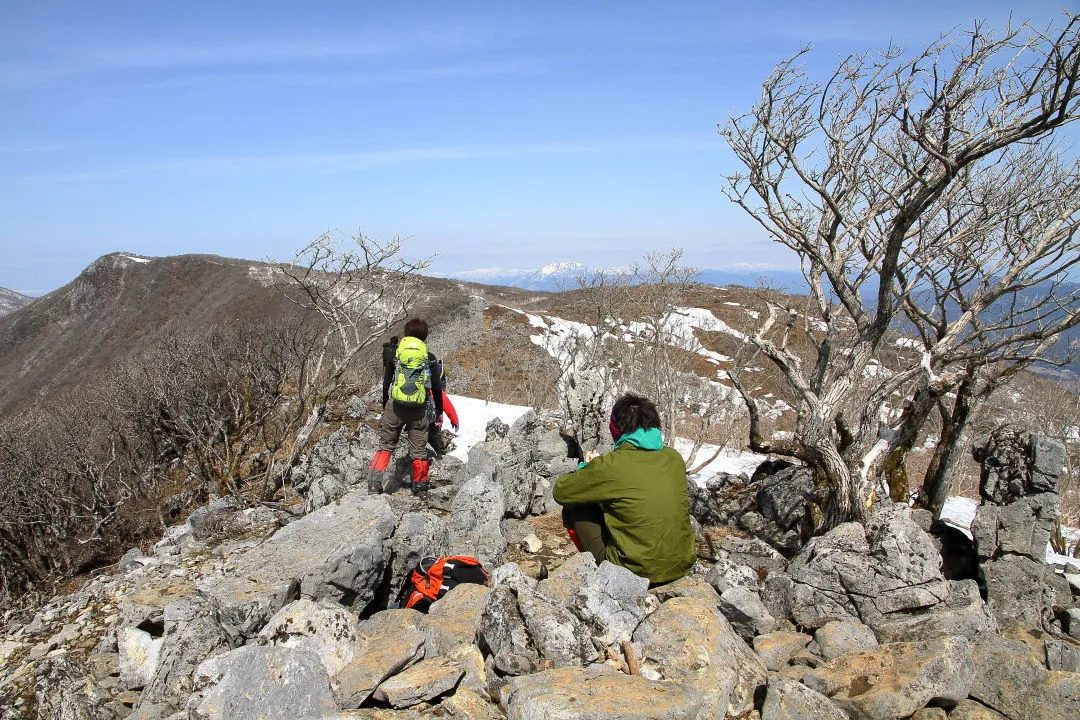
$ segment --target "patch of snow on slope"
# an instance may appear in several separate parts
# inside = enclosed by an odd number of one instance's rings
[[[714,315],[711,311],[701,308],[680,307],[676,309],[677,316],[682,316],[690,327],[707,331],[720,332],[725,333],[744,341],[747,340],[747,336],[739,331],[732,328]]]
[[[922,348],[922,344],[917,340],[910,338],[899,338],[894,341],[894,345],[897,347],[915,349],[917,350]]]
[[[688,477],[699,486],[704,487],[708,480],[720,473],[743,476],[749,478],[755,469],[768,457],[745,451],[726,448],[720,451],[719,455],[701,470]],[[696,456],[690,460],[688,471],[713,455],[718,449],[717,445],[703,444]],[[692,449],[693,443],[689,440],[677,437],[674,444],[675,449],[686,459]]]
[[[511,425],[531,408],[492,402],[456,395],[449,395],[459,415],[460,431],[455,440],[455,449],[449,454],[463,462],[467,461],[469,449],[485,439],[487,423],[496,417]],[[716,458],[700,471],[691,476],[692,480],[701,485],[720,472],[749,477],[766,456],[732,449],[723,449]],[[693,460],[694,464],[700,464],[717,450],[718,446],[705,444]],[[676,438],[675,447],[685,458],[692,448],[692,444],[688,439]]]
[[[130,255],[122,255],[121,258],[134,262],[141,263],[149,263],[151,260],[148,258],[139,257]]]
[[[450,394],[449,396],[459,417],[459,432],[454,440],[455,448],[448,454],[464,462],[468,461],[468,451],[476,444],[485,440],[487,423],[497,417],[510,426],[531,408],[526,407],[492,402]]]
[[[574,351],[577,338],[590,342],[596,338],[597,329],[590,325],[553,316],[541,316],[507,306],[501,307],[525,316],[532,327],[542,330],[540,334],[530,336],[530,341],[542,348],[557,361],[561,368],[580,369],[581,362]],[[704,348],[694,333],[695,328],[719,332],[724,332],[745,340],[746,336],[728,326],[707,310],[699,308],[677,308],[659,329],[665,343],[704,357],[713,365],[732,361],[732,357]],[[646,323],[638,322],[627,322],[619,327],[619,339],[632,346],[637,338],[651,336],[655,328]]]

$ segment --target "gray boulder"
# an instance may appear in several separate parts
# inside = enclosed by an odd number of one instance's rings
[[[1080,717],[1080,674],[1071,672],[1051,671],[1048,676],[1045,694],[1044,715],[1054,720]]]
[[[768,670],[775,672],[786,666],[797,653],[805,648],[814,639],[809,636],[801,633],[787,631],[776,631],[771,633],[757,636],[753,640],[753,650],[761,659]]]
[[[902,505],[887,505],[877,511],[865,528],[857,523],[842,524],[824,535],[813,539],[792,562],[788,570],[793,582],[792,618],[799,626],[815,629],[833,620],[860,620],[873,628],[892,620],[896,614],[903,616],[932,609],[949,597],[951,589],[940,572],[941,559],[930,536],[912,519],[910,509]]]
[[[342,428],[317,442],[311,453],[292,472],[292,484],[305,499],[305,512],[310,512],[344,496],[350,486],[355,485],[366,479],[369,461],[375,449],[374,438],[362,433],[357,441],[346,437],[346,429]]]
[[[1080,642],[1067,637],[1048,636],[1044,637],[1044,644],[1048,669],[1075,673],[1080,671]]]
[[[979,506],[971,529],[980,558],[992,558],[1007,554],[1021,555],[1043,563],[1058,513],[1058,497],[1056,493],[1046,492],[1034,495],[1018,497],[1007,505],[985,504]]]
[[[506,438],[510,429],[509,425],[499,418],[495,417],[488,422],[485,428],[485,441],[488,442],[495,440]]]
[[[1021,555],[1006,554],[983,562],[981,566],[987,589],[987,605],[1000,624],[1016,623],[1028,627],[1044,627],[1054,618],[1056,608],[1071,604],[1071,594],[1065,580],[1057,575],[1052,567]]]
[[[761,596],[763,602],[771,615],[779,620],[788,620],[792,618],[795,591],[794,580],[786,573],[772,572],[765,580],[762,587]]]
[[[201,664],[195,674],[195,691],[188,703],[189,717],[193,720],[292,720],[296,718],[329,713],[337,709],[325,669],[316,655],[307,651],[273,646],[248,645],[210,659]]]
[[[493,705],[487,698],[486,694],[467,688],[463,688],[459,685],[454,694],[441,702],[439,706],[450,720],[505,720],[505,715],[497,705]]]
[[[329,675],[334,676],[353,660],[358,638],[356,632],[357,617],[341,605],[324,599],[318,602],[302,599],[289,604],[276,613],[259,633],[261,639],[270,644],[288,648],[305,650],[316,655]]]
[[[730,560],[737,565],[748,567],[755,571],[759,578],[767,576],[772,573],[786,571],[788,566],[788,560],[769,544],[758,538],[746,538],[733,535],[729,535],[721,538],[718,545],[727,555]]]
[[[706,578],[710,585],[720,594],[733,587],[738,586],[756,590],[759,585],[759,577],[753,568],[734,562],[727,552],[721,551],[718,555],[717,561],[707,574]]]
[[[407,512],[402,517],[397,526],[392,539],[392,554],[390,580],[391,592],[397,592],[411,572],[424,557],[441,557],[447,555],[449,550],[449,530],[444,520],[429,512]]]
[[[491,589],[486,598],[477,632],[478,645],[484,654],[492,657],[495,668],[504,675],[526,675],[536,672],[540,663],[540,657],[519,609],[516,594],[510,584],[502,584]]]
[[[1069,689],[1068,683],[1060,684],[1062,679],[1077,674],[1048,672],[1040,658],[1035,656],[1025,643],[1009,639],[997,634],[987,633],[977,638],[972,645],[975,670],[973,682],[969,693],[971,698],[1013,720],[1063,720],[1076,717],[1080,688],[1073,686],[1076,693],[1070,702],[1067,696]],[[1051,687],[1052,676],[1055,681]]]
[[[634,646],[640,648],[642,673],[657,679],[671,680],[697,688],[703,693],[708,718],[740,714],[753,709],[755,690],[766,682],[767,672],[763,663],[743,641],[713,605],[694,597],[676,597],[665,602],[639,625],[633,636]]]
[[[453,690],[466,672],[456,664],[445,658],[434,658],[419,662],[380,684],[373,694],[374,699],[387,703],[396,708],[406,708],[426,701],[430,701]]]
[[[650,592],[662,603],[676,597],[693,597],[702,601],[714,609],[719,607],[720,598],[713,586],[707,581],[705,575],[695,573],[690,574],[670,583],[655,588]]]
[[[338,706],[345,709],[357,708],[370,696],[383,681],[423,658],[426,638],[420,627],[421,614],[412,609],[395,609],[378,613],[356,627],[356,645],[352,653],[352,660],[331,678]]]
[[[987,604],[982,600],[977,583],[973,580],[947,581],[948,594],[939,604],[922,612],[906,613],[893,613],[875,621],[874,630],[880,642],[912,641],[952,635],[959,635],[972,639],[980,633],[993,631],[998,627],[995,618]]]
[[[514,678],[507,685],[503,702],[508,720],[656,720],[691,720],[703,718],[703,700],[699,691],[683,684],[654,681],[613,671],[602,665],[586,668],[560,668]]]
[[[832,621],[817,630],[813,635],[821,655],[825,660],[830,661],[848,654],[876,649],[879,644],[874,632],[868,627],[860,622],[853,620],[846,621]]]
[[[756,500],[761,515],[786,531],[798,527],[805,517],[811,500],[815,498],[812,471],[804,466],[791,466],[765,478],[758,490]]]
[[[223,570],[200,581],[197,588],[216,602],[220,623],[237,639],[249,638],[255,635],[272,615],[297,596],[315,600],[326,598],[343,604],[360,614],[374,599],[381,585],[391,557],[391,538],[395,525],[395,515],[384,497],[349,493],[340,502],[330,504],[280,529],[268,540],[244,553],[232,554]]]
[[[963,637],[947,637],[916,643],[892,643],[866,652],[844,655],[819,668],[807,672],[803,680],[807,687],[828,697],[852,717],[868,720],[897,720],[908,717],[932,701],[954,704],[968,697],[975,675],[971,643]]]
[[[450,553],[474,556],[487,566],[494,567],[502,564],[507,547],[507,543],[501,532],[500,522],[505,512],[505,504],[502,488],[491,476],[480,474],[474,476],[463,484],[453,501],[449,523]]]
[[[526,587],[516,589],[519,611],[538,653],[541,666],[550,667],[579,666],[596,659],[597,655],[587,628],[566,606],[553,599],[548,598],[537,591]]]
[[[637,576],[627,569],[605,561],[588,575],[571,600],[568,608],[585,623],[604,644],[612,645],[630,638],[640,621],[645,617],[648,606],[648,580]]]
[[[849,720],[849,716],[827,697],[798,682],[779,676],[770,676],[764,703],[761,709],[761,720]]]
[[[455,486],[460,486],[470,479],[481,474],[493,478],[497,475],[501,464],[505,463],[511,452],[509,441],[503,438],[490,438],[486,441],[475,445],[469,450],[467,461],[464,466],[459,468],[454,481]],[[490,422],[503,423],[497,417]]]
[[[294,484],[304,497],[304,510],[305,514],[325,506],[342,498],[349,490],[342,474],[333,471],[308,477],[303,483],[294,481]]]
[[[608,427],[609,407],[606,390],[606,384],[600,372],[593,367],[570,373],[568,380],[569,388],[564,397],[564,408],[568,421],[568,432],[577,442],[582,452],[595,451],[602,454],[612,448],[613,444]]]
[[[234,497],[229,495],[211,501],[208,505],[197,508],[187,519],[187,525],[191,528],[193,539],[198,540],[206,540],[214,535],[223,531],[231,519],[239,510],[239,505]]]
[[[728,620],[743,639],[749,642],[757,635],[773,632],[777,625],[777,621],[770,613],[756,592],[747,587],[733,586],[724,591],[720,596],[720,611]]]
[[[986,706],[974,700],[968,699],[960,702],[953,708],[949,715],[950,720],[1008,720],[1005,716]]]
[[[141,689],[150,683],[156,673],[160,663],[163,638],[153,638],[149,633],[134,627],[128,627],[120,630],[117,635],[117,642],[119,654],[118,667],[122,686],[131,689]]]
[[[568,607],[576,594],[579,587],[583,586],[588,578],[596,571],[597,565],[591,553],[583,552],[571,556],[546,579],[539,582],[539,590],[545,595]]]
[[[196,669],[202,662],[231,648],[229,633],[220,625],[212,603],[204,596],[196,595],[169,603],[163,611],[164,632],[159,661],[156,670],[140,696],[138,706],[167,704],[175,708],[183,708],[192,690],[192,678]]]
[[[471,645],[476,642],[477,631],[489,588],[478,584],[465,583],[452,588],[449,592],[430,606],[428,613],[421,617],[420,626],[427,637],[426,656],[443,655],[448,654],[454,648],[464,644]]]
[[[138,547],[128,550],[117,563],[117,572],[124,573],[143,566],[137,561],[146,556]]]
[[[562,463],[569,462],[576,466],[576,460],[571,460],[568,439],[564,437],[560,431],[556,429],[539,426],[535,432],[535,464],[547,467],[561,467]],[[564,474],[560,472],[556,474]]]
[[[37,679],[33,689],[37,707],[36,717],[40,720],[118,720],[126,716],[128,708],[111,699],[106,689],[87,674],[82,664],[64,653],[44,659],[37,667]],[[4,717],[21,718],[30,716],[23,714],[27,708],[0,706]],[[6,693],[0,697],[6,700],[13,696]]]
[[[756,502],[754,488],[745,477],[721,472],[708,479],[703,486],[690,480],[688,487],[689,512],[698,522],[707,527],[714,527],[736,522],[756,507]]]

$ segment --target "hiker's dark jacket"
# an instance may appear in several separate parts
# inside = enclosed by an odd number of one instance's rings
[[[557,480],[553,489],[554,499],[562,505],[599,504],[603,511],[605,527],[605,559],[630,570],[654,584],[669,582],[683,576],[696,560],[694,535],[690,523],[686,469],[682,456],[673,449],[663,447],[659,429],[637,431],[621,438],[616,448]]]
[[[390,387],[393,381],[396,359],[397,342],[385,342],[382,347],[383,374],[382,395],[382,406],[385,407],[388,400]],[[443,388],[441,374],[436,371],[438,360],[434,353],[428,352],[428,364],[432,386],[430,396],[434,402],[436,418],[441,417],[443,410],[443,404],[442,400]]]

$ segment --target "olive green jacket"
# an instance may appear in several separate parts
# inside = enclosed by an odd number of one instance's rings
[[[650,580],[652,584],[666,583],[682,577],[695,562],[695,541],[689,518],[687,477],[685,463],[677,451],[663,447],[656,429],[654,437],[621,437],[618,447],[557,480],[553,492],[555,500],[562,505],[600,504],[604,514],[606,559]]]

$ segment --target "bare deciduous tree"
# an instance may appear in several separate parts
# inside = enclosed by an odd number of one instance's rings
[[[759,432],[754,398],[744,395],[751,411],[751,448],[798,457],[816,468],[823,501],[822,526],[866,517],[878,474],[902,455],[937,400],[955,391],[963,404],[977,403],[994,382],[980,372],[1009,373],[1032,358],[1044,357],[1062,331],[1077,321],[1075,299],[1052,283],[1076,261],[1077,170],[1075,164],[1061,165],[1045,145],[1054,129],[1076,119],[1080,76],[1080,18],[1072,15],[1061,29],[1042,32],[1023,24],[996,36],[983,27],[943,38],[911,56],[896,48],[847,58],[825,84],[813,83],[798,64],[801,54],[777,66],[764,85],[762,98],[752,111],[729,121],[720,130],[746,170],[729,175],[724,193],[766,228],[772,238],[798,254],[814,305],[802,319],[775,305],[749,341],[778,368],[797,401],[798,420],[794,443],[770,443]],[[902,317],[917,327],[920,358],[908,367],[869,379],[866,372]],[[1024,307],[1024,291],[1049,282],[1047,304]],[[911,397],[898,421],[887,411],[895,392]],[[810,353],[799,353],[788,344],[795,332],[810,344]],[[945,407],[954,423],[953,448],[965,420]]]
[[[660,413],[666,442],[672,445],[677,434],[688,435],[693,442],[686,462],[694,464],[703,445],[714,433],[715,428],[733,415],[733,408],[725,389],[717,380],[701,378],[694,366],[704,349],[693,329],[686,305],[699,272],[696,268],[682,264],[682,249],[646,254],[642,260],[623,270],[591,272],[576,278],[577,311],[586,322],[568,325],[562,335],[545,340],[562,365],[564,386],[573,375],[583,373],[603,385],[603,398],[592,404],[607,408],[618,394],[628,389],[653,399]],[[606,428],[606,417],[592,425]],[[564,397],[571,397],[563,387]],[[692,417],[685,412],[693,409]]]
[[[402,255],[402,238],[396,237],[388,241],[380,241],[361,234],[349,235],[327,232],[298,251],[292,263],[281,268],[284,285],[291,299],[319,316],[323,322],[317,349],[304,369],[296,393],[307,419],[298,429],[286,466],[287,471],[293,467],[325,412],[329,399],[337,391],[348,368],[360,352],[381,337],[397,322],[405,318],[409,307],[415,300],[419,272],[430,266],[430,259],[410,260]]]

